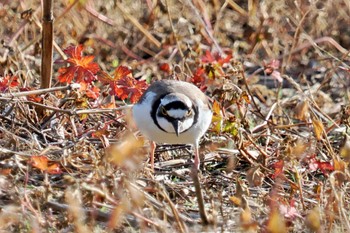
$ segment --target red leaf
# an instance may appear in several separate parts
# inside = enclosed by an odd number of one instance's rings
[[[25,97],[28,99],[26,100],[38,103],[42,103],[43,102],[43,98],[40,95],[32,94]],[[20,91],[28,91],[35,90],[34,88],[26,87],[24,88],[20,88]]]
[[[219,55],[219,53],[216,53],[212,54],[208,49],[205,54],[201,59],[203,63],[218,63],[221,68],[223,64],[229,63],[232,57],[231,53],[224,58]]]
[[[273,176],[272,174],[272,179],[274,179],[279,176],[283,174],[284,161],[282,160],[276,162],[272,165],[275,170]]]
[[[93,99],[97,99],[99,97],[100,93],[100,89],[97,87],[87,83],[83,82],[79,83],[81,84],[80,89],[81,92],[85,92],[86,96]]]
[[[205,82],[205,70],[202,68],[197,68],[195,72],[194,71],[193,75],[191,79],[191,82],[195,85],[199,87],[203,86]]]
[[[118,97],[122,100],[129,98],[131,103],[136,103],[139,99],[145,90],[147,89],[148,85],[145,81],[139,81],[133,78],[131,71],[128,67],[120,66],[116,68],[113,78],[106,73],[99,73],[99,80],[109,84],[111,89],[110,94]]]
[[[84,82],[90,83],[96,79],[96,74],[100,69],[97,63],[93,62],[94,56],[82,56],[83,45],[79,45],[77,46],[70,46],[64,50],[65,54],[69,57],[64,61],[69,64],[69,67],[63,67],[58,70],[59,74],[58,78],[59,82],[71,83],[75,76],[76,80],[75,81],[79,83]]]
[[[5,77],[0,78],[0,91],[4,92],[11,88],[16,87],[19,85],[18,78],[17,76],[6,75]]]
[[[131,70],[128,67],[124,66],[118,66],[115,71],[114,74],[114,80],[118,80],[130,75],[131,74]]]
[[[308,160],[309,162],[309,167],[311,171],[316,171],[318,169],[324,174],[328,174],[329,172],[334,171],[334,166],[329,162],[322,162],[318,160],[314,155],[312,158]]]
[[[100,89],[98,87],[94,86],[91,88],[86,90],[86,94],[89,98],[96,99],[99,97],[100,93]]]
[[[139,81],[131,77],[127,76],[125,76],[125,77],[117,81],[117,85],[115,87],[115,92],[117,96],[123,100],[127,98],[130,94],[130,102],[132,103],[136,103],[139,99],[145,90],[147,89],[148,85],[145,81]]]
[[[37,168],[42,171],[46,172],[49,174],[58,174],[62,173],[62,172],[58,163],[54,163],[50,165],[49,164],[48,158],[45,156],[32,156],[30,160],[30,162],[33,167]]]
[[[160,70],[165,71],[163,72],[170,73],[171,71],[171,69],[168,63],[163,63],[159,65]]]
[[[215,58],[214,57],[209,50],[206,50],[204,57],[203,55],[201,59],[203,63],[211,63],[215,62]]]

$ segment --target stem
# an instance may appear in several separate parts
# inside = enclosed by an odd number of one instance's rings
[[[42,51],[41,74],[41,88],[47,88],[51,87],[52,65],[53,43],[53,20],[54,22],[53,13],[53,0],[44,0],[43,3],[43,16],[42,39]]]

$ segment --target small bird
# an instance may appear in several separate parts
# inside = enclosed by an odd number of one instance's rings
[[[151,156],[150,161],[152,170],[154,170],[154,160],[155,142],[159,143],[174,144],[193,144],[195,155],[194,164],[194,168],[198,170],[200,163],[199,153],[198,149],[199,145],[199,141],[209,127],[212,119],[212,113],[208,97],[196,86],[188,82],[173,80],[163,80],[152,83],[141,97],[139,102],[133,106],[133,118],[138,128],[142,134],[152,141],[151,146]]]

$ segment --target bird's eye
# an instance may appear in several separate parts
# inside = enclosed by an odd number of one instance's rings
[[[163,107],[161,107],[161,114],[165,116],[167,116],[168,115],[167,110]]]
[[[192,109],[189,109],[186,114],[186,116],[188,116],[192,115]]]

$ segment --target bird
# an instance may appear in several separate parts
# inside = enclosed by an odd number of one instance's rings
[[[151,141],[150,163],[152,171],[154,171],[154,155],[156,143],[175,144],[191,144],[194,149],[194,161],[193,168],[199,170],[200,163],[199,152],[199,141],[208,129],[211,123],[213,113],[212,112],[210,99],[196,86],[188,82],[176,80],[169,80],[164,79],[153,82],[143,94],[138,102],[133,106],[132,113],[136,126],[143,135]]]

